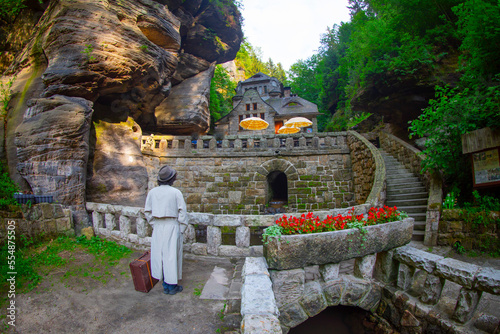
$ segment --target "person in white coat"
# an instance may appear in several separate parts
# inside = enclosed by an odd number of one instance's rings
[[[182,256],[183,234],[187,226],[186,217],[186,205],[181,191],[171,186],[176,179],[177,172],[168,166],[164,166],[159,170],[158,179],[159,186],[152,189],[147,196],[145,206],[145,215],[148,222],[153,226],[153,230],[151,244],[151,266],[152,276],[157,279],[162,281],[164,292],[166,294],[174,295],[183,290],[182,286],[178,284],[178,280],[182,280]]]

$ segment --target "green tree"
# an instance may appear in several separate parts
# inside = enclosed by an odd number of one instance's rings
[[[211,122],[212,126],[217,120],[229,113],[232,109],[232,99],[237,84],[233,81],[227,71],[220,65],[216,65],[214,76],[212,79],[210,89],[210,106],[209,106],[211,117]]]

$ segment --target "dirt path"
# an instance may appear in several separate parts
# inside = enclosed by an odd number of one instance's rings
[[[221,313],[226,302],[222,300],[204,300],[199,298],[199,294],[215,266],[225,268],[230,274],[234,269],[234,265],[228,259],[216,258],[203,258],[189,257],[184,259],[183,278],[181,283],[184,287],[184,292],[173,295],[164,295],[161,284],[157,284],[149,293],[135,292],[129,268],[130,261],[138,257],[141,253],[135,252],[120,261],[118,265],[108,269],[108,273],[102,281],[92,278],[90,274],[64,277],[68,270],[60,269],[48,275],[38,287],[28,293],[16,297],[17,312],[16,327],[7,331],[13,333],[183,333],[211,333],[224,332]],[[90,257],[76,252],[74,256],[76,263],[83,261],[91,261]]]

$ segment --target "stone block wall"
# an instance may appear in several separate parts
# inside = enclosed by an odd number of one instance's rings
[[[500,226],[494,223],[487,224],[487,225],[475,223],[467,220],[465,215],[461,214],[462,209],[443,209],[439,224],[438,245],[443,246],[454,246],[456,242],[466,249],[479,249],[488,250],[500,247],[499,235],[500,233]],[[489,217],[500,220],[500,212],[491,212]]]
[[[75,234],[71,211],[60,204],[41,203],[30,207],[23,206],[22,211],[10,212],[0,211],[0,245],[5,242],[7,235],[7,226],[12,225],[11,221],[15,221],[16,239],[19,239],[20,235],[24,235],[29,238],[54,236],[62,234],[67,235],[73,235]]]
[[[274,171],[283,172],[287,177],[288,199],[288,211],[312,211],[348,207],[354,205],[354,198],[350,158],[349,154],[342,152],[334,154],[323,154],[292,156],[264,156],[188,157],[149,157],[145,159],[148,169],[150,182],[149,188],[156,186],[157,172],[161,166],[167,164],[177,170],[178,176],[174,186],[181,190],[185,198],[189,211],[219,214],[262,214],[270,199],[270,192],[267,176]]]
[[[361,204],[366,203],[372,206],[382,206],[385,204],[386,192],[386,186],[385,165],[380,154],[370,142],[354,131],[349,131],[347,141],[350,151],[354,189],[356,204]]]

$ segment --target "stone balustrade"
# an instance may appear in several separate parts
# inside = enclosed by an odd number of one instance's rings
[[[392,255],[397,273],[396,286],[388,290],[387,296],[392,296],[402,302],[410,311],[421,327],[426,327],[438,326],[442,332],[448,332],[460,327],[465,326],[474,332],[479,329],[488,333],[497,333],[500,328],[500,313],[498,309],[500,290],[500,270],[483,267],[419,250],[408,246],[395,249]]]
[[[312,153],[347,150],[346,138],[347,132],[333,132],[331,133],[306,133],[283,135],[229,135],[219,138],[216,136],[201,136],[195,139],[190,136],[173,136],[165,135],[143,136],[142,139],[141,151],[147,155],[176,157],[193,155],[198,156],[210,155],[245,156],[252,156],[252,154],[265,155],[274,155],[278,154],[287,155],[305,155]]]
[[[440,217],[441,205],[443,200],[442,195],[442,182],[441,178],[437,172],[427,170],[427,171],[421,174],[422,166],[422,161],[424,157],[421,151],[409,144],[391,134],[381,131],[379,134],[380,146],[394,157],[421,180],[424,184],[429,194],[427,206],[425,235],[424,238],[424,245],[433,246],[437,245],[438,239],[438,230]]]
[[[263,245],[251,245],[251,228],[264,228],[272,225],[283,214],[267,215],[231,215],[188,212],[188,226],[184,234],[184,251],[199,255],[205,255],[229,257],[238,257],[263,256]],[[110,238],[128,247],[139,249],[150,249],[152,229],[145,219],[144,208],[88,202],[86,207],[91,217],[95,234]],[[235,245],[228,245],[222,244],[222,233],[225,228],[233,229],[235,236]],[[345,208],[326,211],[313,211],[316,216],[323,217],[330,215],[346,214],[352,208]],[[196,230],[198,226],[206,227],[206,242],[196,242]],[[367,214],[370,205],[360,205],[353,207],[357,214]],[[299,217],[300,213],[288,214]]]

